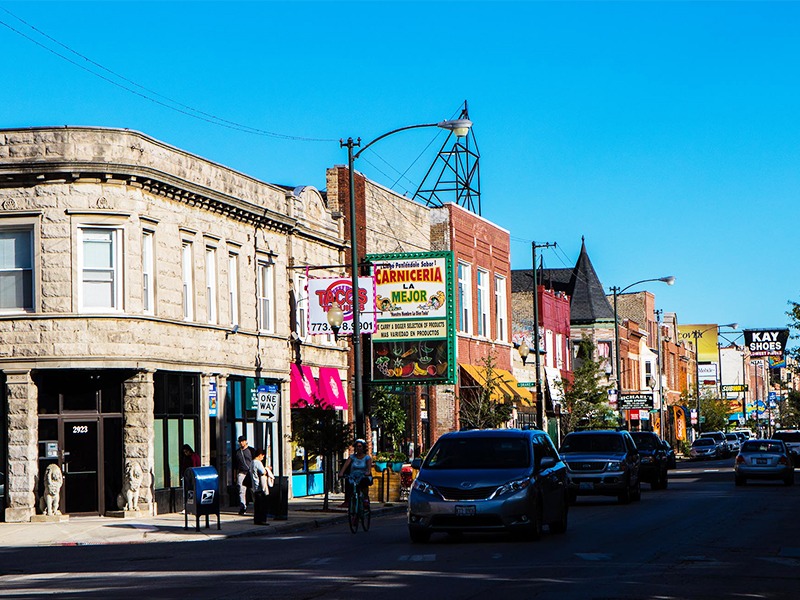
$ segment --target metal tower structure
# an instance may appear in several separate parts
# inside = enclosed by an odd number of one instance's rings
[[[414,195],[413,199],[432,207],[440,207],[448,201],[452,201],[476,214],[481,215],[480,190],[479,154],[473,126],[466,137],[459,138],[450,132]],[[467,103],[465,100],[459,119],[469,119]],[[456,140],[451,146],[451,139]]]

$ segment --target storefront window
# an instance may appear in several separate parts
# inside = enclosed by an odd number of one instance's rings
[[[154,471],[156,489],[181,487],[182,448],[183,444],[188,444],[193,448],[198,448],[199,394],[199,381],[197,375],[193,375],[163,372],[157,372],[154,377],[155,392],[154,397],[155,466]]]

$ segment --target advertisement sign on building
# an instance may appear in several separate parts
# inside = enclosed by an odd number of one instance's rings
[[[654,395],[651,393],[621,393],[619,399],[618,409],[621,410],[648,409],[654,408]]]
[[[366,258],[373,263],[377,320],[377,327],[372,339],[373,382],[381,383],[417,385],[431,385],[455,383],[456,373],[455,305],[454,284],[454,261],[452,251],[416,253],[371,255]]]
[[[750,357],[762,357],[766,356],[781,357],[783,356],[789,336],[789,329],[747,329],[743,331],[744,335],[744,342],[750,352]]]
[[[706,385],[715,386],[717,382],[717,365],[713,363],[711,364],[699,364],[697,367],[700,385]]]
[[[209,389],[208,393],[209,409],[209,417],[217,417],[218,413],[218,408],[217,403],[218,399],[217,392],[217,385],[216,378],[212,377],[209,380]]]
[[[679,340],[690,343],[694,346],[697,340],[697,360],[703,362],[716,362],[718,359],[718,326],[715,324],[689,324],[687,325],[678,325],[678,334]]]
[[[307,295],[309,303],[308,316],[308,332],[312,335],[333,333],[327,319],[327,313],[335,301],[342,310],[344,319],[338,335],[352,335],[353,325],[353,303],[352,280],[348,278],[309,278],[307,282]],[[359,323],[362,334],[374,334],[376,321],[375,300],[375,285],[373,277],[358,277],[359,313]]]

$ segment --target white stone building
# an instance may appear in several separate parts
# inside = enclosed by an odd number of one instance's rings
[[[316,376],[320,367],[333,367],[335,376],[346,376],[347,349],[325,336],[308,336],[303,327],[304,266],[345,264],[342,222],[315,188],[286,188],[262,182],[132,131],[115,129],[64,127],[0,130],[0,376],[5,384],[0,399],[0,469],[5,477],[4,516],[7,521],[30,521],[41,493],[40,473],[52,462],[63,469],[62,511],[74,514],[105,514],[115,509],[125,461],[139,462],[144,472],[142,509],[164,512],[182,509],[182,446],[187,443],[199,453],[203,464],[216,466],[224,494],[231,483],[231,457],[237,435],[246,434],[252,446],[265,446],[275,472],[289,476],[295,451],[290,444],[290,364],[302,362]],[[279,418],[275,423],[258,422],[252,401],[256,385],[273,384],[281,395]],[[343,275],[344,268],[314,274]]]

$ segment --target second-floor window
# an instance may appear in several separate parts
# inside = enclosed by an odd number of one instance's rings
[[[181,262],[182,268],[182,287],[183,309],[183,316],[184,320],[194,320],[194,300],[193,277],[193,247],[191,242],[183,242],[182,247],[182,258]]]
[[[206,294],[206,314],[208,323],[215,324],[218,322],[217,309],[217,291],[216,268],[216,249],[213,247],[207,247],[205,256]]]
[[[239,325],[239,302],[238,279],[238,254],[230,252],[228,262],[228,281],[229,293],[230,315],[230,323],[232,326]]]
[[[305,274],[297,274],[295,278],[295,289],[294,293],[295,311],[295,319],[294,330],[302,341],[307,337],[307,313],[308,309],[307,282],[307,278]]]
[[[143,288],[143,311],[148,314],[153,314],[155,301],[154,270],[154,234],[150,231],[144,231],[142,237],[142,266]]]
[[[33,233],[31,228],[23,229],[0,229],[0,311],[6,312],[19,311],[33,311]]]
[[[494,283],[495,310],[496,312],[496,339],[500,341],[508,341],[507,322],[507,314],[506,285],[506,278],[495,274]]]
[[[112,228],[98,228],[84,227],[79,229],[80,274],[80,305],[82,309],[106,311],[121,309],[122,300],[120,234],[119,230]]]
[[[458,330],[464,333],[471,333],[472,329],[472,308],[471,267],[468,263],[458,262],[458,271]]]
[[[478,320],[477,335],[487,337],[490,335],[490,315],[489,292],[489,272],[478,268],[477,275],[477,312]]]
[[[257,269],[258,281],[258,308],[259,330],[266,332],[274,332],[274,270],[273,263],[268,260],[259,260]]]

